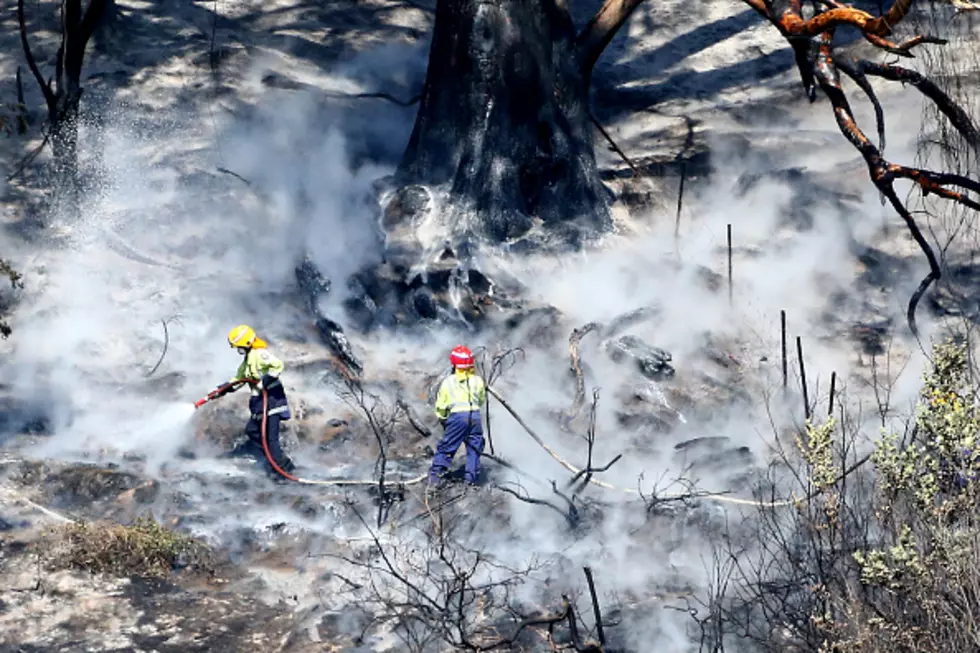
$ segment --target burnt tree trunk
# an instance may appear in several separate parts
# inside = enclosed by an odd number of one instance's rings
[[[29,44],[24,13],[24,0],[18,0],[17,10],[22,45],[27,62],[44,96],[48,114],[48,133],[54,156],[57,190],[61,197],[67,201],[67,208],[72,209],[77,203],[78,181],[77,172],[79,109],[82,92],[81,77],[87,45],[105,10],[108,0],[91,0],[83,12],[81,0],[61,0],[61,43],[57,53],[55,74],[52,81],[46,81],[37,65]]]
[[[476,233],[497,242],[521,236],[539,219],[548,227],[573,223],[598,232],[610,226],[609,195],[600,180],[594,154],[588,95],[592,66],[614,33],[640,1],[609,0],[579,37],[564,3],[553,0],[439,0],[425,84],[414,129],[396,175],[397,183],[440,186],[449,190],[458,233]]]

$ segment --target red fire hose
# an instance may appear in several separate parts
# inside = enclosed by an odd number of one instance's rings
[[[283,470],[272,456],[268,443],[268,396],[267,392],[263,387],[262,392],[262,418],[260,423],[261,441],[264,455],[272,467],[278,474],[287,479],[302,484],[328,486],[375,486],[379,481],[372,480],[334,479],[316,480],[300,478]],[[207,396],[194,403],[195,408],[200,408],[204,405],[226,394],[223,390],[240,385],[246,382],[254,385],[254,379],[235,383],[229,383],[212,392]],[[412,485],[423,482],[428,476],[424,474],[417,477],[395,482],[399,485]]]
[[[287,472],[280,467],[271,454],[268,443],[267,429],[268,413],[268,396],[266,388],[262,388],[262,401],[261,440],[264,452],[267,459],[274,470],[286,479],[297,482],[303,482],[301,479]]]

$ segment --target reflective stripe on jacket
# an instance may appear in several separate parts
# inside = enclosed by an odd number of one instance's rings
[[[452,413],[479,411],[486,400],[485,381],[471,370],[456,370],[453,374],[442,381],[439,389],[435,406],[435,414],[441,419],[446,419]]]

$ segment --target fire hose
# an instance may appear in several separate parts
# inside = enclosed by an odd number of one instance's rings
[[[317,480],[300,478],[282,469],[272,455],[269,447],[267,431],[268,413],[268,391],[263,387],[262,397],[261,443],[267,460],[276,472],[287,479],[301,484],[327,486],[372,486],[377,485],[379,481],[335,479]],[[392,485],[404,486],[417,484],[425,480],[428,475],[424,474],[415,478],[403,481],[395,481]]]
[[[268,441],[268,391],[262,387],[262,417],[260,423],[261,443],[264,455],[275,472],[286,479],[300,484],[324,486],[374,486],[379,484],[377,480],[326,479],[321,480],[301,478],[284,470],[272,456]],[[224,395],[246,383],[255,384],[252,380],[224,384],[195,403],[195,408],[199,408],[205,404]],[[394,481],[389,484],[395,486],[406,486],[420,483],[427,478],[427,473],[417,477],[402,481]]]
[[[568,470],[577,475],[581,474],[583,470],[577,467],[560,456],[550,447],[532,430],[509,404],[499,395],[495,389],[488,385],[486,389],[511,415],[531,438],[554,459]],[[788,499],[765,502],[753,499],[745,499],[717,493],[693,494],[691,498],[703,499],[721,502],[769,508],[794,505],[796,501]],[[589,475],[587,478],[588,482],[600,487],[629,494],[640,495],[640,489],[618,487]],[[662,500],[680,499],[688,495],[680,494],[657,494],[655,499]]]
[[[265,457],[276,472],[288,480],[307,485],[330,486],[375,486],[379,482],[375,480],[326,479],[322,480],[301,478],[285,471],[272,456],[268,442],[267,426],[268,418],[268,392],[262,388],[262,398],[261,443]],[[796,499],[787,499],[768,501],[740,498],[718,493],[699,494],[657,494],[655,499],[662,500],[680,499],[689,496],[693,499],[704,499],[718,502],[769,508],[795,505]],[[487,384],[486,391],[496,399],[534,441],[562,466],[574,474],[579,475],[584,471],[562,457],[543,441],[494,388]],[[640,489],[619,487],[587,474],[587,481],[595,486],[632,495],[640,495]],[[195,404],[198,407],[226,393],[233,384],[226,384]],[[428,473],[403,481],[395,481],[392,485],[408,486],[417,484],[426,480]]]

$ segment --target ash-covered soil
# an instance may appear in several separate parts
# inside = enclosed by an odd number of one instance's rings
[[[687,611],[706,590],[713,543],[735,540],[758,502],[780,497],[779,456],[805,421],[796,338],[801,337],[812,414],[826,415],[834,372],[836,401],[873,406],[861,414],[872,438],[909,406],[925,359],[904,325],[905,302],[926,269],[915,245],[869,183],[864,165],[840,135],[827,102],[806,103],[786,42],[740,1],[644,3],[604,54],[594,74],[594,113],[643,174],[639,176],[596,134],[604,180],[616,194],[616,231],[588,253],[554,252],[541,233],[502,252],[480,252],[460,275],[461,256],[442,247],[438,198],[412,190],[393,198],[376,192],[397,161],[411,130],[415,110],[370,94],[409,100],[421,90],[434,12],[430,2],[119,2],[114,19],[99,30],[86,64],[82,149],[91,188],[79,219],[49,214],[43,197],[45,153],[2,187],[3,252],[25,276],[25,288],[4,298],[15,331],[0,352],[0,651],[448,651],[462,624],[475,642],[512,637],[515,651],[569,645],[569,633],[520,623],[556,614],[565,599],[582,618],[582,640],[596,637],[583,565],[593,569],[610,651],[686,651],[698,632]],[[285,383],[294,412],[283,438],[302,478],[334,485],[280,483],[247,456],[231,457],[248,415],[241,392],[193,412],[189,405],[235,371],[223,334],[242,321],[256,326],[286,363]],[[428,498],[420,482],[440,433],[430,406],[450,348],[462,341],[478,351],[485,375],[550,452],[539,445],[503,406],[491,398],[484,485],[470,490],[454,483]],[[59,567],[52,560],[71,521],[129,524],[146,515],[211,547],[214,563],[201,570],[180,559],[163,579]],[[26,134],[0,137],[5,178],[41,140],[42,100],[23,67],[13,1],[2,1],[0,95],[6,112],[20,65],[32,123]],[[899,87],[881,86],[894,159],[914,158],[922,106]],[[925,342],[939,332],[944,315],[973,315],[970,260],[966,257],[919,318]],[[51,67],[57,45],[55,4],[41,1],[27,12],[38,62]],[[460,623],[449,608],[459,576],[446,549],[484,590]],[[779,311],[787,315],[787,382],[783,385]],[[595,10],[591,1],[574,6],[579,25]],[[586,483],[569,468],[604,467]],[[733,233],[731,300],[725,238]],[[858,119],[871,121],[871,107],[859,104]]]

